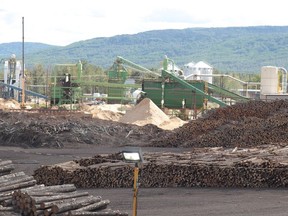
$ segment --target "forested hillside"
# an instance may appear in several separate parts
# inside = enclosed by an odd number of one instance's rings
[[[13,42],[11,43],[4,43],[0,44],[0,56],[1,60],[3,58],[5,59],[10,57],[12,53],[13,54],[16,54],[17,58],[22,58],[22,43],[18,42]],[[38,51],[52,48],[57,46],[55,46],[41,43],[25,42],[24,45],[25,53],[29,53],[27,54],[38,52]]]
[[[162,60],[165,54],[176,62],[180,67],[189,62],[205,61],[221,72],[240,72],[259,73],[261,67],[265,65],[273,65],[288,68],[288,26],[277,27],[275,26],[258,26],[256,27],[205,28],[192,28],[180,30],[158,30],[145,32],[132,35],[120,35],[112,37],[108,37],[96,38],[77,42],[64,47],[45,45],[37,43],[31,43],[25,46],[26,64],[27,66],[35,64],[51,65],[57,63],[76,63],[78,60],[83,59],[102,68],[107,68],[112,65],[116,56],[121,56],[145,67],[150,68],[159,68]],[[21,43],[11,43],[7,44],[0,44],[0,58],[6,58],[10,56],[9,52],[21,55]]]

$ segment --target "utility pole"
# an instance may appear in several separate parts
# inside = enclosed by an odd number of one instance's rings
[[[22,74],[21,72],[22,76],[22,80],[21,78],[22,84],[22,92],[21,107],[23,110],[25,107],[25,77],[24,72],[25,74],[24,68],[25,64],[24,63],[24,17],[22,17]]]

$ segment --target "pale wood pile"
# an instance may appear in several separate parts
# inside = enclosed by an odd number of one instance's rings
[[[24,216],[51,216],[55,215],[62,216],[76,216],[80,215],[83,216],[87,215],[91,216],[95,215],[118,216],[128,216],[127,213],[107,208],[110,203],[110,201],[99,196],[93,196],[88,194],[88,192],[78,192],[74,184],[64,184],[53,186],[46,186],[43,184],[36,184],[36,181],[33,176],[28,176],[23,172],[12,173],[14,166],[11,161],[0,161],[0,215],[4,215],[10,212],[14,212]]]
[[[141,187],[227,187],[251,187],[255,188],[268,187],[288,187],[288,147],[284,146],[270,146],[246,149],[236,148],[232,149],[216,148],[196,148],[189,152],[181,153],[144,153],[145,162],[141,165],[139,181]],[[98,155],[92,158],[49,166],[45,166],[35,170],[34,175],[37,182],[49,185],[56,185],[60,183],[74,183],[76,187],[87,188],[133,187],[133,165],[124,163],[120,157],[116,160],[115,155]]]

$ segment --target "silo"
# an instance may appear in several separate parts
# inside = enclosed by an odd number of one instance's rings
[[[6,85],[8,81],[9,67],[9,63],[10,62],[6,61],[4,63],[4,82]]]
[[[279,80],[278,71],[278,67],[272,66],[263,66],[261,69],[261,93],[262,95],[273,94],[278,94],[279,92]]]

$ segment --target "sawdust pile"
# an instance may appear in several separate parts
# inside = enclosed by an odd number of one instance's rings
[[[169,120],[162,123],[163,124],[158,125],[159,128],[166,130],[172,130],[180,127],[187,123],[188,122],[184,121],[177,117],[170,117],[170,119]]]
[[[176,117],[171,118],[171,119],[156,105],[148,98],[145,98],[138,104],[132,109],[128,111],[127,112],[119,121],[123,123],[134,124],[140,126],[151,124],[155,125],[163,129],[170,130],[177,128],[181,126],[186,123],[186,122]]]
[[[102,105],[95,105],[91,106],[87,105],[82,105],[81,109],[86,112],[90,114],[92,114],[92,118],[95,118],[104,120],[119,121],[119,120],[125,113],[128,108],[129,110],[131,106],[130,105],[112,104],[106,104]]]
[[[19,104],[16,100],[10,99],[6,99],[0,98],[0,109],[6,110],[9,109],[20,109],[20,102]]]

